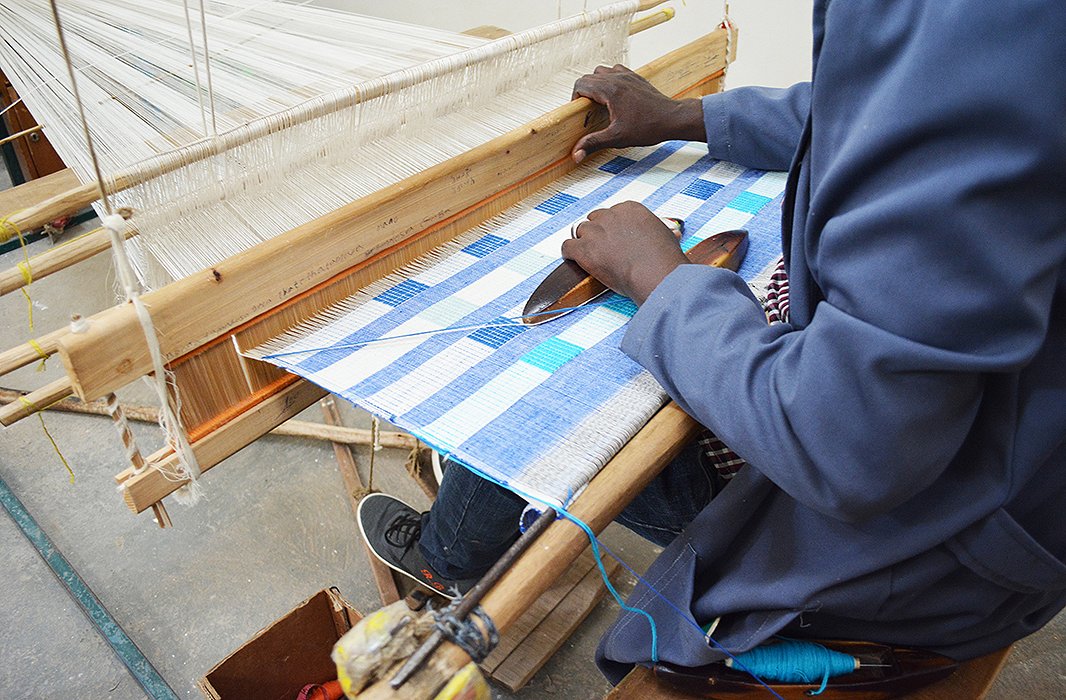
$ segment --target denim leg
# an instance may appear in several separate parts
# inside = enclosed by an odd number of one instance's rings
[[[716,474],[713,467],[704,461],[702,451],[696,443],[686,447],[617,517],[616,521],[657,545],[665,547],[680,533],[710,501],[716,491]]]
[[[423,515],[419,546],[428,563],[446,579],[464,579],[481,577],[518,537],[518,521],[527,503],[524,499],[459,465],[451,464],[446,469],[436,500],[430,511]],[[694,444],[685,448],[633,501],[615,520],[661,547],[670,543],[707,504],[715,492],[714,469],[703,461],[699,447]]]
[[[437,497],[430,511],[423,515],[419,546],[428,563],[444,577],[453,580],[476,578],[484,574],[517,538],[519,518],[526,505],[525,499],[453,462],[446,467]]]

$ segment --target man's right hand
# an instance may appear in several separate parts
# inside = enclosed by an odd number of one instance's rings
[[[607,107],[610,121],[605,129],[585,135],[577,142],[572,151],[572,158],[579,163],[589,154],[604,148],[650,145],[673,139],[706,141],[701,100],[697,99],[674,100],[661,93],[644,78],[622,65],[612,67],[598,66],[593,73],[576,80],[572,98],[583,96]]]

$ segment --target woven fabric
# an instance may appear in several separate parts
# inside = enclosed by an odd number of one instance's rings
[[[740,274],[750,280],[776,262],[780,254],[779,221],[784,174],[751,170],[710,158],[702,145],[672,142],[653,148],[638,148],[593,158],[567,178],[396,274],[323,312],[319,317],[249,353],[300,375],[407,430],[440,451],[524,495],[556,506],[565,505],[663,404],[667,396],[649,374],[618,350],[627,322],[637,307],[619,294],[606,296],[603,303],[534,327],[514,321],[534,289],[559,262],[560,243],[569,235],[570,225],[593,210],[628,200],[640,201],[660,215],[685,220],[684,250],[722,230],[748,228],[751,244]],[[464,330],[357,345],[377,338],[466,326]]]

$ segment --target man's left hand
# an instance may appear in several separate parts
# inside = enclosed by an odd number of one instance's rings
[[[682,251],[674,234],[656,215],[639,203],[627,201],[606,209],[594,210],[576,230],[576,237],[562,242],[562,256],[576,262],[593,277],[612,289],[628,297],[640,306],[663,279],[678,266],[689,262]]]

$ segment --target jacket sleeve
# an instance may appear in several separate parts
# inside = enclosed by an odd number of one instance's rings
[[[710,154],[716,158],[733,162],[749,167],[770,170],[787,170],[797,148],[810,104],[810,83],[799,83],[789,88],[742,87],[703,97],[703,114]]]
[[[991,425],[1011,425],[1016,407],[985,399],[991,385],[1002,386],[1041,350],[1052,315],[1063,310],[1053,303],[1066,259],[1066,81],[1060,80],[1066,45],[1056,39],[1066,28],[1040,12],[1003,17],[975,2],[956,17],[945,14],[960,3],[931,4],[907,31],[914,34],[894,52],[881,51],[858,68],[866,48],[845,46],[839,53],[850,60],[833,63],[833,37],[827,36],[818,69],[827,103],[815,102],[811,152],[811,202],[799,244],[822,297],[806,327],[767,326],[758,305],[734,272],[686,265],[669,274],[634,316],[621,348],[650,371],[679,404],[798,502],[838,519],[855,522],[887,512],[928,487],[955,460],[964,465],[991,455],[963,453],[980,412],[1000,412]],[[1011,452],[1009,432],[979,437],[1005,459]],[[1011,26],[1013,36],[1024,36],[1026,49],[1003,43],[996,27]]]

